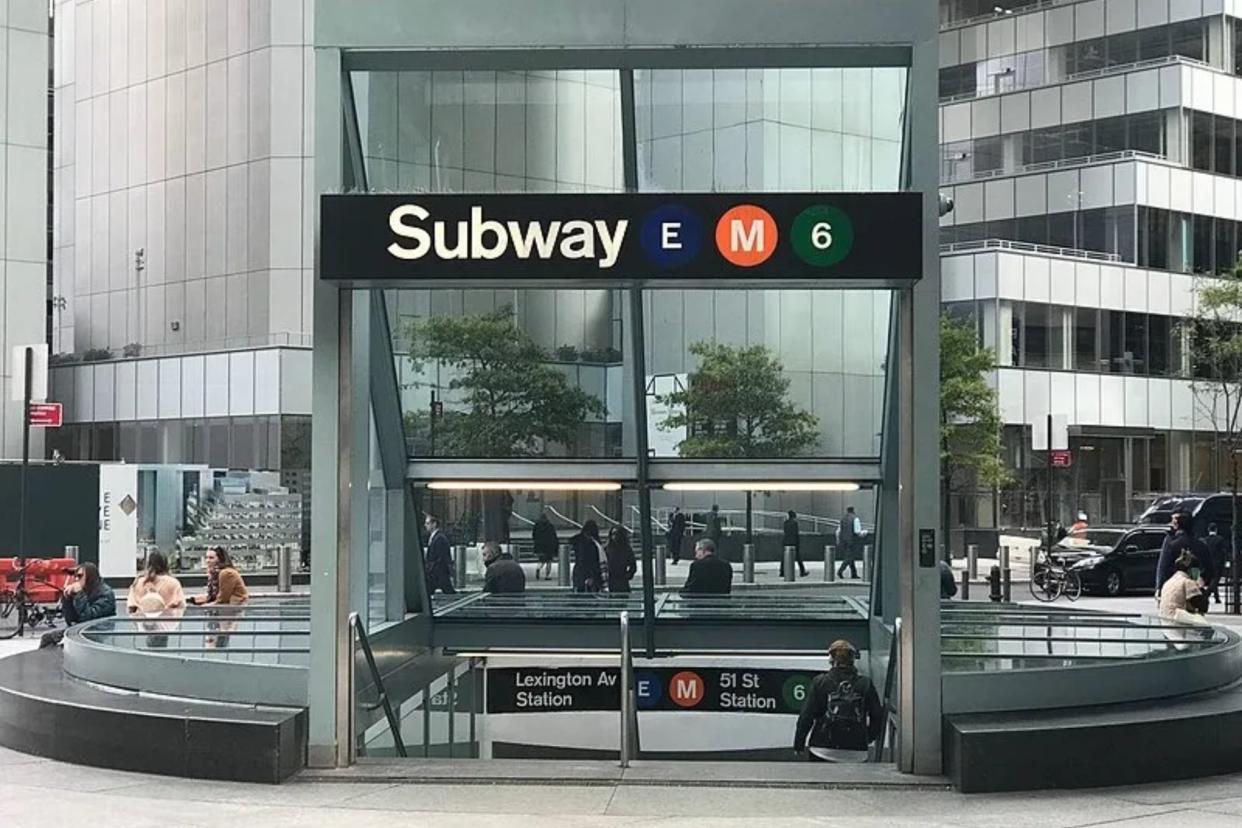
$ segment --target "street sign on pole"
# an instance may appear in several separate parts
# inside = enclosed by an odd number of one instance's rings
[[[1050,452],[1051,467],[1056,468],[1069,468],[1072,464],[1072,453],[1068,450],[1054,450]]]
[[[37,403],[31,402],[29,410],[29,422],[31,427],[40,428],[60,428],[63,423],[63,405],[59,403]]]
[[[11,400],[22,401],[26,394],[26,385],[25,378],[27,367],[27,352],[30,351],[31,378],[29,389],[29,399],[39,401],[46,400],[48,395],[48,347],[45,343],[29,344],[12,348],[11,377]]]

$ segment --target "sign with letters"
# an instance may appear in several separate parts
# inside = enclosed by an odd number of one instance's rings
[[[800,712],[814,674],[807,671],[721,667],[659,668],[636,667],[633,675],[638,710],[762,713],[794,715]],[[489,668],[487,675],[487,711],[491,714],[602,711],[619,711],[620,680],[618,667],[539,667]]]
[[[325,280],[359,285],[418,284],[430,281],[662,281],[743,280],[753,282],[910,282],[922,276],[922,195],[901,193],[492,194],[322,195],[320,277]]]

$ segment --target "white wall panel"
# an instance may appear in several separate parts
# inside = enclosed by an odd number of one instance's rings
[[[311,414],[310,383],[305,380],[311,373],[311,351],[307,349],[285,349],[281,352],[281,408],[284,413],[295,414]]]
[[[1016,212],[1018,216],[1028,216],[1044,214],[1047,210],[1047,189],[1045,175],[1030,175],[1015,178],[1015,194]]]
[[[1063,305],[1074,305],[1076,301],[1076,288],[1075,263],[1071,260],[1055,257],[1048,259],[1049,265],[1049,295],[1051,303]]]
[[[146,359],[138,362],[137,373],[137,419],[144,420],[156,419],[158,415],[159,380],[157,360]]]
[[[1100,265],[1100,306],[1106,308],[1123,309],[1125,300],[1124,277],[1126,270],[1119,266],[1111,265]]]
[[[1168,5],[1167,0],[1143,0],[1143,2],[1138,2],[1136,8],[1136,25],[1139,29],[1158,25],[1162,25],[1168,22]]]
[[[1113,205],[1132,205],[1136,203],[1136,194],[1137,190],[1135,178],[1139,165],[1131,162],[1116,164],[1112,166],[1114,175],[1113,188]]]
[[[1125,75],[1126,89],[1126,111],[1132,113],[1149,111],[1160,107],[1160,95],[1159,70],[1146,70]]]
[[[1184,81],[1189,76],[1191,96],[1191,106],[1195,109],[1205,112],[1212,112],[1214,108],[1214,93],[1215,87],[1214,78],[1211,73],[1198,70],[1188,67],[1184,67],[1182,76]]]
[[[207,417],[220,416],[227,416],[229,412],[229,354],[210,354],[205,357],[204,364],[206,400],[205,413]]]
[[[1183,212],[1191,212],[1193,208],[1193,174],[1190,170],[1180,169],[1169,169],[1169,203],[1170,209]]]
[[[1051,299],[1049,258],[1037,256],[1023,256],[1022,260],[1024,267],[1025,289],[1025,297],[1028,302],[1048,303]]]
[[[137,406],[137,363],[133,361],[125,361],[117,364],[116,374],[115,415],[118,420],[132,420],[136,418]]]
[[[1080,172],[1080,203],[1081,209],[1087,209],[1113,206],[1113,194],[1114,190],[1113,181],[1114,167],[1110,165],[1084,167]]]
[[[999,266],[997,253],[988,253],[975,256],[975,271],[974,275],[976,295],[982,297],[994,297],[998,295]]]
[[[1182,105],[1183,99],[1182,89],[1190,87],[1183,87],[1183,77],[1188,78],[1189,74],[1184,74],[1179,66],[1160,68],[1160,107],[1165,108],[1172,108]]]
[[[974,279],[975,255],[953,255],[943,257],[941,261],[941,300],[946,302],[967,300],[975,298]]]
[[[252,415],[254,411],[254,351],[241,351],[228,354],[229,386],[229,413],[234,416]]]
[[[1067,372],[1049,372],[1051,414],[1064,414],[1070,423],[1074,423],[1077,411],[1074,375]]]
[[[1105,30],[1107,34],[1131,31],[1135,28],[1136,20],[1136,0],[1106,0],[1105,11]]]
[[[998,405],[1000,416],[1005,424],[1015,424],[1025,422],[1024,413],[1024,382],[1023,375],[1027,372],[1017,369],[999,369],[997,389],[998,393]]]
[[[942,68],[956,66],[961,62],[960,53],[960,39],[958,30],[940,32],[939,64]]]
[[[1013,178],[1004,178],[999,180],[985,182],[985,191],[984,196],[986,220],[997,220],[1014,218],[1015,212],[1015,187]]]
[[[996,269],[996,295],[1003,299],[1022,300],[1024,292],[1024,256],[1009,254],[997,254],[994,260]]]
[[[1001,110],[1001,133],[1008,133],[1028,130],[1030,126],[1030,93],[1016,93],[1000,97]]]
[[[954,212],[958,224],[982,221],[984,217],[983,206],[983,183],[975,183],[975,184],[961,185],[955,188],[955,203]]]
[[[1168,0],[1169,4],[1169,18],[1170,22],[1193,19],[1198,17],[1204,14],[1202,0]]]
[[[1031,127],[1036,129],[1051,126],[1055,126],[1061,124],[1061,88],[1055,86],[1037,89],[1031,91]],[[946,129],[948,129],[948,123],[946,114]],[[946,137],[941,140],[954,140]]]
[[[1145,203],[1151,206],[1168,209],[1171,203],[1170,196],[1170,168],[1160,165],[1151,164],[1142,166],[1146,169],[1147,187],[1147,198]],[[1187,201],[1190,194],[1186,194]]]
[[[1124,114],[1126,110],[1126,82],[1124,76],[1115,76],[1094,81],[1093,99],[1094,117],[1099,118],[1118,116]]]
[[[1126,310],[1143,313],[1148,312],[1148,271],[1131,268],[1122,268],[1121,273],[1121,279],[1124,291],[1124,305]]]
[[[949,142],[967,140],[971,137],[971,102],[960,103],[948,105],[942,108],[943,116],[943,131],[941,137],[941,142]]]
[[[1060,87],[1062,95],[1062,120],[1066,123],[1088,120],[1092,118],[1092,81],[1068,84]]]
[[[1100,307],[1100,265],[1092,263],[1080,263],[1075,263],[1076,285],[1076,304],[1086,307]]]
[[[1075,39],[1082,40],[1099,37],[1105,33],[1104,22],[1104,0],[1091,0],[1075,5]]]
[[[182,375],[181,400],[182,416],[188,418],[203,417],[205,412],[205,358],[201,356],[190,356],[182,359]]]
[[[1214,215],[1232,220],[1236,218],[1236,194],[1238,182],[1224,176],[1213,176],[1214,198]]]
[[[1169,294],[1168,307],[1170,315],[1177,316],[1188,316],[1192,312],[1194,295],[1194,280],[1189,274],[1168,274]]]
[[[1190,382],[1179,380],[1171,380],[1170,384],[1171,390],[1170,398],[1171,406],[1171,428],[1181,430],[1188,430],[1193,428],[1195,417],[1194,389]]]
[[[1213,104],[1215,114],[1226,116],[1231,118],[1235,117],[1235,101],[1238,82],[1236,76],[1203,72],[1203,74],[1210,74],[1214,85]]]
[[[1012,54],[1015,50],[1015,25],[1013,17],[1006,17],[987,24],[987,49],[989,57],[999,57]]]
[[[999,98],[995,96],[991,96],[972,101],[971,128],[971,137],[983,137],[995,135],[1000,132],[1000,107]]]
[[[72,420],[78,422],[92,422],[94,418],[94,366],[90,365],[74,366],[74,410],[71,416]]]
[[[254,352],[254,414],[259,415],[272,415],[280,413],[280,351],[273,349]]]
[[[104,363],[94,366],[94,394],[93,415],[95,420],[100,422],[114,420],[116,413],[115,407],[116,371],[116,363]]]
[[[1192,172],[1192,211],[1201,215],[1215,215],[1214,206],[1215,182],[1216,177],[1208,173]]]
[[[1148,297],[1149,307],[1163,313],[1167,313],[1170,306],[1170,283],[1169,274],[1161,271],[1151,271],[1147,272],[1148,280]]]
[[[1047,371],[1026,370],[1022,372],[1024,376],[1024,396],[1023,405],[1024,415],[1022,422],[1029,423],[1044,422],[1048,413],[1050,404],[1050,377]]]
[[[1148,380],[1143,377],[1124,377],[1125,397],[1125,411],[1126,425],[1133,427],[1147,427],[1149,422],[1148,401]]]
[[[1070,43],[1075,37],[1074,7],[1067,5],[1049,9],[1046,13],[1046,45],[1051,46]]]
[[[1045,47],[1045,15],[1041,13],[1035,13],[1016,16],[1016,51],[1029,51]]]
[[[1148,381],[1148,403],[1149,421],[1146,425],[1152,428],[1161,429],[1167,429],[1172,428],[1172,414],[1171,401],[1172,383],[1169,379],[1153,378]]]
[[[1125,384],[1122,377],[1110,375],[1100,375],[1100,425],[1121,427],[1125,425]]]
[[[159,388],[158,413],[161,419],[178,418],[182,416],[181,406],[182,392],[181,359],[176,357],[155,360],[158,364]]]
[[[1079,210],[1080,185],[1079,178],[1079,170],[1064,170],[1047,174],[1048,198],[1047,209],[1049,213]]]

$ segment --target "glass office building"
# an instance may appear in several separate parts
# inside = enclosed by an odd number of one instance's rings
[[[488,24],[497,9],[394,2],[318,5],[315,16],[315,193],[472,193],[513,194],[921,192],[922,228],[891,224],[892,241],[921,251],[921,272],[891,273],[883,281],[723,280],[644,284],[641,271],[587,284],[523,277],[471,285],[446,279],[377,284],[361,271],[346,283],[315,281],[312,640],[310,666],[310,761],[322,765],[348,761],[357,735],[348,678],[352,639],[344,615],[357,611],[387,654],[403,647],[446,653],[522,651],[548,661],[570,649],[615,650],[617,614],[628,608],[638,645],[657,655],[771,649],[782,637],[822,648],[835,629],[887,654],[896,616],[914,620],[901,640],[899,765],[915,772],[939,768],[939,657],[934,559],[916,567],[917,529],[936,529],[936,316],[934,111],[935,19],[927,4],[911,2],[904,16],[868,3],[790,3],[778,20],[745,3],[506,4],[504,26]],[[848,504],[872,533],[871,587],[856,600],[779,598],[750,590],[712,606],[689,607],[650,577],[656,544],[678,507],[701,529],[712,504],[722,514],[721,553],[740,562],[745,540],[778,557],[781,524],[793,509],[804,532],[826,542]],[[586,604],[532,583],[522,601],[433,599],[423,576],[419,523],[433,514],[462,555],[488,539],[527,550],[534,520],[548,514],[564,540],[587,520],[632,531],[641,573],[631,594]],[[796,436],[763,440],[764,426],[715,430],[711,417],[685,417],[675,395],[698,387],[721,354],[762,359],[755,377],[775,380],[775,398]],[[457,563],[470,582],[478,563]]]

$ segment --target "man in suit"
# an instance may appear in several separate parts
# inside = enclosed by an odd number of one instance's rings
[[[424,565],[427,589],[429,595],[439,590],[446,594],[456,594],[453,582],[453,560],[449,539],[441,529],[439,519],[429,515],[425,521],[425,527],[429,535]]]
[[[681,547],[686,529],[686,516],[677,506],[671,518],[668,531],[668,544],[673,564],[678,564],[680,560]]]
[[[682,596],[697,595],[726,595],[731,592],[732,568],[728,561],[716,555],[716,544],[709,538],[701,538],[695,545],[695,561],[691,564],[687,579],[681,591]]]

